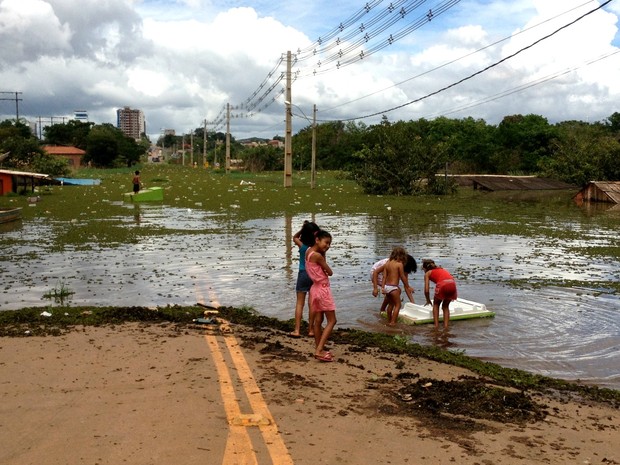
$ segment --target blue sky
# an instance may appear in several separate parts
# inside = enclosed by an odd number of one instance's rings
[[[278,61],[286,51],[306,47],[369,5],[373,8],[323,46],[348,36],[328,51],[292,66],[300,75],[291,88],[296,115],[311,115],[312,104],[317,104],[319,120],[345,119],[374,124],[385,114],[390,120],[432,118],[443,115],[455,118],[475,117],[495,125],[510,114],[539,114],[554,122],[573,119],[600,121],[619,110],[620,64],[617,0],[562,31],[481,74],[467,78],[517,52],[604,3],[600,1],[568,0],[354,1],[241,1],[37,0],[0,0],[0,39],[4,45],[0,51],[0,92],[21,92],[20,117],[48,122],[50,117],[72,117],[74,109],[86,110],[92,122],[115,122],[116,109],[127,105],[145,111],[148,133],[155,138],[166,127],[180,134],[217,120],[226,104],[237,105],[250,100],[251,111],[235,108],[230,130],[234,138],[284,135],[284,81],[278,80],[286,66]],[[406,15],[381,33],[369,26],[376,20],[376,27],[399,13],[404,7]],[[14,102],[0,100],[0,118],[14,118]],[[415,23],[417,27],[392,44],[381,49],[377,47]],[[364,35],[351,33],[364,28],[368,40],[355,48],[350,44]],[[301,117],[294,118],[294,132],[309,124]],[[439,11],[446,10],[424,22],[426,13]]]

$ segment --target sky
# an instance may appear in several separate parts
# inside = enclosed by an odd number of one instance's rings
[[[618,32],[619,0],[606,1],[566,0],[310,0],[0,0],[0,120],[19,117],[41,125],[71,120],[75,110],[86,110],[90,122],[116,124],[116,110],[126,106],[144,111],[148,134],[153,142],[168,128],[180,135],[207,124],[207,130],[226,131],[227,105],[230,109],[230,134],[235,138],[284,136],[287,101],[287,52],[291,51],[291,108],[294,134],[310,124],[315,104],[317,122],[338,120],[372,125],[386,117],[391,121],[438,117],[482,119],[496,125],[508,114],[538,114],[552,123],[569,120],[602,121],[620,109],[620,36]]]

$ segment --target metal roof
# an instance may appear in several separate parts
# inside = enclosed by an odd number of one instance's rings
[[[6,174],[14,176],[19,176],[36,178],[41,179],[46,179],[50,177],[48,174],[36,173],[30,172],[26,172],[10,170],[6,170],[0,169],[0,174]]]
[[[574,189],[576,186],[560,181],[532,176],[526,176],[487,175],[483,176],[471,176],[475,188],[482,188],[490,191],[509,190],[553,190]]]

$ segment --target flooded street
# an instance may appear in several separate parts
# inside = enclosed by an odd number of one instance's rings
[[[422,211],[396,207],[379,214],[326,212],[318,213],[312,218],[298,214],[261,219],[237,217],[233,212],[174,207],[167,205],[137,205],[112,202],[109,209],[115,214],[103,219],[78,218],[72,222],[39,216],[1,230],[2,255],[0,310],[51,305],[42,295],[63,284],[74,293],[70,305],[129,306],[191,305],[200,302],[230,306],[248,306],[265,315],[285,319],[293,318],[298,255],[291,238],[305,219],[313,219],[334,236],[327,260],[335,273],[331,281],[337,307],[338,326],[405,335],[422,344],[438,344],[493,362],[546,375],[620,389],[620,295],[608,284],[620,282],[620,260],[606,256],[602,249],[617,247],[620,216],[589,219],[575,207],[569,215],[535,204],[530,212],[523,203],[504,213],[511,219],[500,221],[482,205],[478,214],[442,214],[441,209]],[[430,257],[455,275],[461,297],[483,303],[496,314],[495,318],[452,322],[448,336],[438,341],[430,325],[387,327],[377,313],[381,301],[372,297],[369,270],[374,261],[387,256],[394,245],[403,245],[419,261]],[[138,241],[102,245],[95,233],[78,244],[58,245],[53,236],[82,222],[99,221],[103,232],[109,224],[138,233]],[[421,270],[410,276],[417,303],[423,302],[423,279]],[[139,235],[141,229],[153,229],[159,233]]]

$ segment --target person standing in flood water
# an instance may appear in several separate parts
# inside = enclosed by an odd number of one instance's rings
[[[331,334],[336,323],[335,304],[330,286],[329,278],[333,273],[326,261],[325,256],[331,245],[332,237],[327,231],[319,230],[315,236],[315,243],[306,253],[306,270],[313,282],[310,292],[310,304],[315,314],[314,320],[315,354],[315,358],[323,362],[333,362],[333,357],[331,352],[324,350],[327,340]],[[325,328],[322,327],[323,317],[325,315],[327,322]]]
[[[133,177],[132,181],[133,187],[133,192],[136,193],[140,191],[141,186],[140,171],[136,170]]]
[[[404,248],[395,246],[388,260],[383,267],[384,278],[382,286],[382,292],[385,296],[384,300],[388,300],[386,309],[388,321],[388,326],[396,326],[401,306],[401,290],[399,285],[402,281],[406,293],[410,301],[415,302],[412,293],[413,289],[409,286],[408,278],[405,269],[408,260],[408,256]],[[375,273],[379,272],[380,267]]]
[[[293,332],[289,333],[289,337],[297,338],[301,337],[301,324],[303,317],[303,310],[305,305],[306,297],[312,285],[312,280],[306,271],[305,262],[306,251],[315,244],[315,234],[320,228],[313,222],[305,220],[302,227],[294,236],[293,240],[295,244],[299,249],[299,257],[300,261],[296,285],[295,327]],[[308,336],[314,336],[314,314],[309,298],[308,300],[309,314],[308,318],[309,328]]]
[[[449,272],[441,267],[437,266],[433,260],[424,258],[422,268],[425,273],[424,280],[424,292],[426,300],[425,306],[431,304],[430,295],[430,282],[435,283],[435,289],[434,298],[432,303],[434,324],[435,328],[439,328],[439,307],[442,306],[443,316],[443,323],[444,329],[448,329],[450,315],[449,306],[450,302],[457,299],[457,289],[455,280]]]

